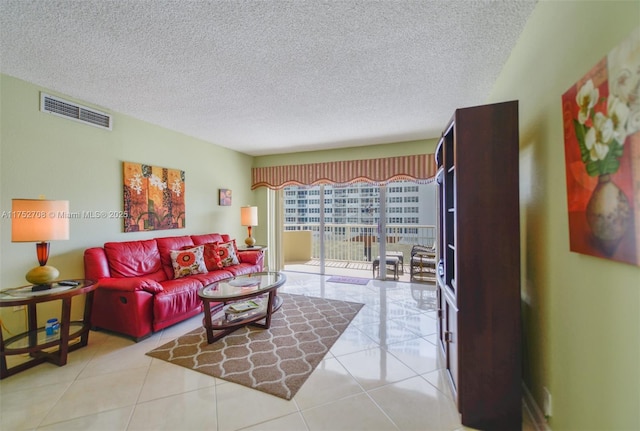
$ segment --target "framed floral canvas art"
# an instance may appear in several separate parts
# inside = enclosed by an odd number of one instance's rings
[[[232,191],[229,189],[219,189],[219,205],[222,206],[231,206],[232,202]]]
[[[186,219],[185,210],[185,172],[181,170],[158,167],[137,163],[123,162],[123,168],[124,182],[123,186],[124,200],[124,210],[127,216],[124,220],[124,232],[130,232],[184,228]]]
[[[640,26],[624,41],[599,62],[562,96],[566,176],[571,251],[614,260],[640,266]]]

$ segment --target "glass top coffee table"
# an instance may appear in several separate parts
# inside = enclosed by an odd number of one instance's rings
[[[286,276],[279,272],[259,272],[230,278],[213,283],[199,290],[198,294],[203,302],[204,310],[204,316],[203,325],[207,334],[207,340],[210,344],[240,328],[249,324],[266,329],[270,327],[272,313],[282,305],[282,298],[277,296],[276,290],[286,282]],[[219,303],[223,303],[222,308],[215,305]]]

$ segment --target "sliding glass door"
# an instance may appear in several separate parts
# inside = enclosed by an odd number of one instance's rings
[[[401,262],[408,262],[411,245],[432,242],[435,235],[435,187],[430,184],[418,184],[411,182],[393,182],[381,186],[364,183],[357,183],[346,186],[320,185],[307,187],[295,186],[286,187],[283,191],[282,208],[283,215],[282,232],[284,269],[323,274],[341,274],[350,273],[356,276],[372,276],[372,262],[379,256],[397,255]]]

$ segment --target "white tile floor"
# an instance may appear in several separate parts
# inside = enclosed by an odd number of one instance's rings
[[[327,282],[327,276],[287,272],[288,282],[281,288],[283,292],[362,302],[365,306],[291,401],[285,400],[155,359],[144,353],[201,325],[200,315],[166,329],[139,343],[103,332],[91,332],[89,346],[69,354],[69,363],[63,367],[43,364],[0,381],[0,430],[283,430],[464,430],[445,382],[435,343],[436,322],[434,312],[419,309],[411,296],[409,283],[372,280],[365,287]],[[524,429],[534,429],[525,423]]]

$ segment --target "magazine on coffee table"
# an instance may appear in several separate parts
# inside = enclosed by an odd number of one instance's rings
[[[242,313],[254,309],[261,307],[256,301],[250,300],[246,300],[248,301],[237,302],[230,305],[229,306],[227,311],[234,313]]]

